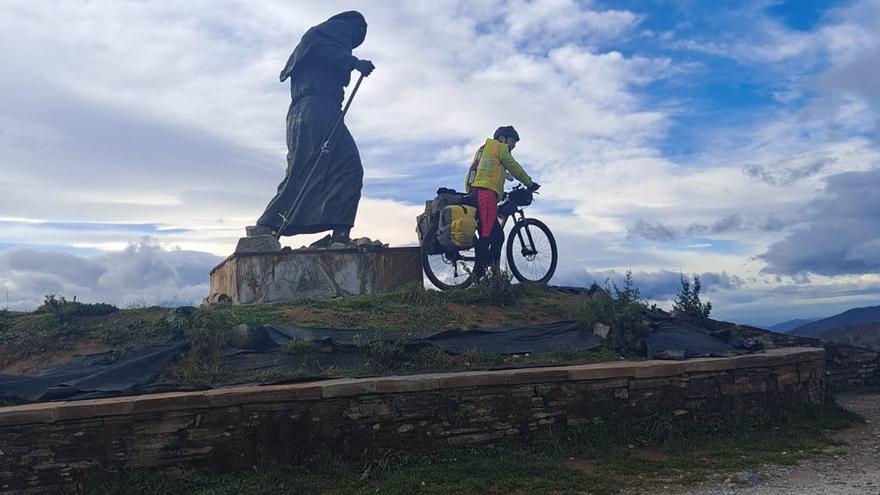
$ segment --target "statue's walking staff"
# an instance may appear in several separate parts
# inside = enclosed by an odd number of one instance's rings
[[[320,151],[303,183],[308,183],[321,160],[321,158],[330,153],[330,142],[339,125],[344,118],[365,76],[362,72],[357,81],[347,102],[321,146]],[[289,224],[289,220],[295,210],[298,206],[306,189],[302,187],[288,210],[286,215],[279,213],[282,218],[282,223],[273,236],[277,239],[280,239],[282,233]]]

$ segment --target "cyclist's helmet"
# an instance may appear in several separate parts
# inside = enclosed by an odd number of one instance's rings
[[[519,142],[520,138],[517,132],[513,126],[502,126],[497,129],[494,134],[493,139],[506,138],[512,138]]]

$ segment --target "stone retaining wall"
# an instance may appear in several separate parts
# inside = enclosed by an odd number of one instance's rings
[[[69,402],[59,402],[0,408],[0,493],[38,493],[71,492],[120,470],[141,468],[246,469],[268,456],[295,461],[327,449],[358,455],[378,449],[414,449],[527,436],[530,432],[587,424],[619,428],[660,417],[677,422],[703,422],[774,416],[824,401],[823,349],[791,348],[729,358],[630,362],[478,372],[444,373],[362,379],[341,379],[299,384],[232,388]]]
[[[841,343],[788,334],[782,334],[747,326],[738,326],[738,331],[744,336],[761,340],[767,348],[792,347],[820,347],[825,349],[825,369],[827,388],[830,393],[865,390],[875,390],[880,388],[880,352]]]

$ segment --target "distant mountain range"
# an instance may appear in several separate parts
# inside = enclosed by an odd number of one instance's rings
[[[795,328],[788,332],[795,335],[813,337],[817,337],[822,333],[830,330],[857,325],[862,325],[872,323],[880,323],[880,306],[869,306],[871,307],[855,308],[851,309],[833,316],[802,325]]]
[[[880,351],[880,322],[856,325],[833,329],[823,332],[816,337],[826,341],[831,341]]]
[[[869,306],[871,307],[854,308],[830,317],[808,322],[790,329],[787,333],[800,336],[811,337],[863,347],[876,349],[880,349],[880,306]],[[769,328],[773,330],[777,327],[782,327],[793,322],[784,322]]]
[[[813,322],[820,320],[820,318],[808,318],[806,319],[795,319],[773,325],[767,328],[769,330],[778,333],[787,333],[794,329]]]

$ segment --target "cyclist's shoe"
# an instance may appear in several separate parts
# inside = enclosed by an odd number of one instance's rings
[[[532,192],[536,191],[541,187],[539,183],[533,181],[532,183],[527,189]]]
[[[473,279],[476,281],[485,277],[489,259],[490,258],[489,249],[489,239],[478,239],[474,241],[475,263],[473,275]]]

